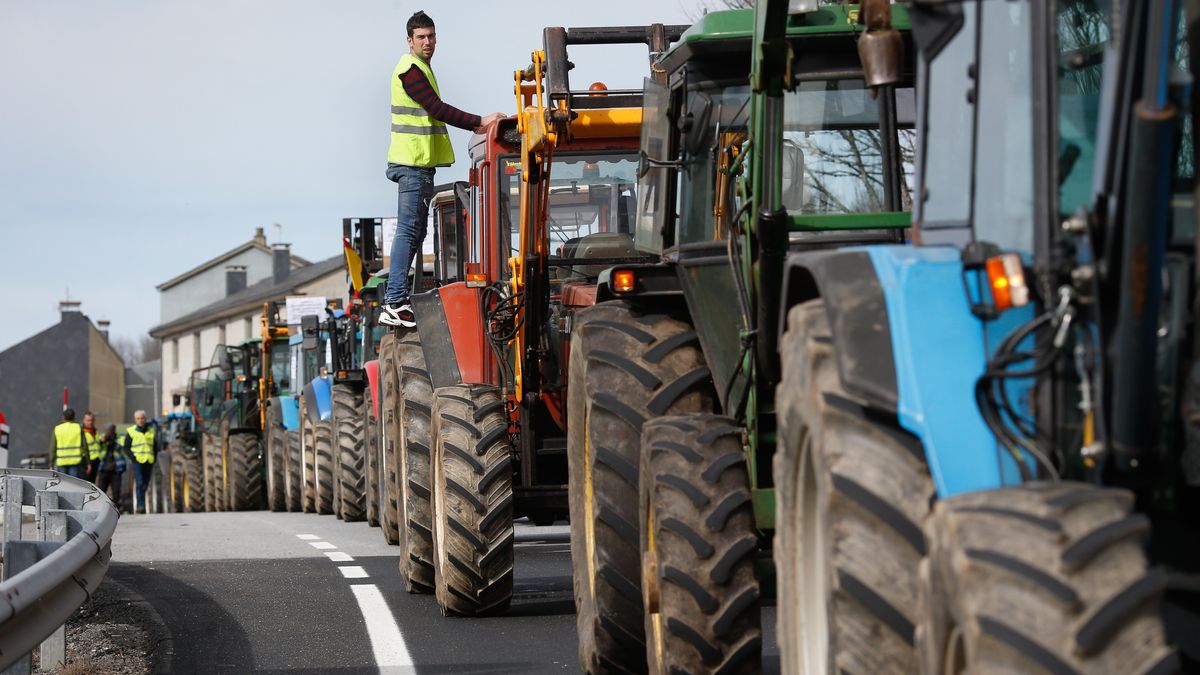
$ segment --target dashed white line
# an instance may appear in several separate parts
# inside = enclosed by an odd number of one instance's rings
[[[308,541],[309,540],[318,540],[321,538],[316,535],[310,534],[298,534],[296,535],[299,539]]]
[[[382,672],[396,672],[389,669],[413,668],[414,664],[393,615],[378,588],[372,584],[351,584],[350,587],[356,598],[365,621],[376,662]]]
[[[325,552],[325,554],[332,562],[350,562],[355,561],[353,557],[346,553],[338,551]]]
[[[338,568],[346,579],[358,579],[367,578],[369,576],[363,567],[359,566],[339,566]]]
[[[333,544],[328,542],[320,541],[315,542],[309,542],[309,544],[315,548],[323,550],[332,549],[338,548]]]

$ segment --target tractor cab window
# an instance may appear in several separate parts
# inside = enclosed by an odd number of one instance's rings
[[[719,170],[729,166],[745,145],[750,109],[750,86],[740,85],[694,89],[687,94],[684,130],[681,139],[684,149],[684,164],[679,187],[679,243],[709,241],[728,234],[728,222],[737,208],[733,192],[735,181],[723,179],[729,175]],[[719,189],[721,200],[714,209]]]
[[[1059,212],[1064,215],[1072,213],[1081,207],[1092,207],[1094,154],[1097,136],[1104,51],[1110,36],[1109,18],[1110,10],[1095,3],[1075,0],[1061,3],[1058,8],[1057,27],[1059,71],[1058,88],[1058,130]]]
[[[550,256],[556,257],[587,256],[593,244],[604,240],[607,258],[619,254],[610,250],[617,246],[625,256],[631,254],[634,216],[636,207],[637,157],[633,150],[619,153],[560,152],[554,155],[551,170],[546,225]],[[506,158],[504,172],[500,174],[502,214],[506,221],[505,258],[518,255],[520,244],[520,188],[519,163],[511,172]]]
[[[271,374],[274,390],[269,395],[289,396],[291,392],[290,379],[290,359],[285,343],[276,345],[271,351]]]
[[[805,215],[889,212],[885,199],[885,171],[881,146],[879,106],[861,79],[800,81],[795,90],[786,94],[783,140],[783,202],[789,213]],[[897,123],[901,166],[899,210],[909,211],[912,207],[912,181],[915,146],[915,96],[912,88],[898,88],[896,92]]]

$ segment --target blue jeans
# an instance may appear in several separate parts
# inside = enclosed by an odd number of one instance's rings
[[[154,468],[154,462],[142,463],[134,462],[136,483],[136,492],[137,500],[134,510],[137,511],[146,512],[146,503],[145,498],[148,486],[151,480]]]
[[[420,254],[427,229],[429,207],[433,194],[434,169],[392,164],[388,166],[387,177],[398,183],[398,216],[396,234],[391,245],[389,277],[384,302],[395,303],[407,300],[410,294],[407,276],[414,259]],[[418,266],[415,279],[420,279],[422,267]]]
[[[59,472],[69,476],[82,479],[86,479],[85,473],[87,464],[82,462],[78,464],[67,466],[59,466],[56,470]]]

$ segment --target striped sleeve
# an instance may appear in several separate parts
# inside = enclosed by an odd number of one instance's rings
[[[464,112],[442,101],[420,69],[415,65],[400,76],[406,93],[429,113],[431,117],[446,124],[467,130],[473,130],[481,125],[482,120],[480,116]]]

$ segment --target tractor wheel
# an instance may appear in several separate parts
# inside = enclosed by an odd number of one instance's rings
[[[774,462],[777,509],[774,554],[777,569],[779,620],[778,636],[783,672],[830,673],[914,673],[918,667],[912,637],[916,616],[917,568],[926,547],[920,525],[935,494],[920,442],[883,413],[867,409],[845,392],[841,383],[834,345],[822,300],[814,300],[791,309],[780,351],[783,371],[776,398],[780,428],[778,449]]]
[[[204,511],[205,489],[203,462],[199,452],[184,457],[184,475],[181,493],[183,509],[184,512],[195,513]]]
[[[233,433],[228,437],[226,470],[229,496],[229,509],[235,511],[251,510],[262,508],[263,494],[263,471],[261,442],[256,433]]]
[[[431,411],[434,395],[417,331],[409,331],[395,344],[398,379],[400,390],[400,421],[396,443],[401,500],[399,507],[400,571],[406,581],[406,589],[413,593],[428,593],[434,590],[433,508],[431,502],[432,483],[431,452]]]
[[[364,431],[364,472],[365,502],[365,517],[369,526],[376,527],[380,525],[379,512],[379,485],[378,472],[379,430],[373,402],[373,396],[369,383],[364,389],[363,402],[360,414]]]
[[[568,400],[568,441],[571,544],[581,668],[588,673],[645,671],[644,607],[640,586],[638,478],[642,426],[648,418],[692,412],[711,412],[713,405],[711,377],[700,350],[696,333],[689,324],[665,314],[643,313],[620,301],[601,303],[578,312],[570,354]]]
[[[382,337],[380,348],[379,371],[381,397],[380,414],[380,461],[377,474],[380,488],[380,500],[379,504],[381,527],[385,540],[388,544],[395,545],[399,543],[399,509],[400,489],[397,477],[398,466],[397,453],[400,407],[400,395],[395,350],[395,334],[390,332]]]
[[[641,582],[645,607],[646,658],[651,673],[758,673],[762,669],[762,637],[759,603],[760,588],[755,573],[758,544],[741,428],[732,419],[713,415],[685,415],[648,420],[643,430],[640,472],[640,495],[642,571]]]
[[[918,640],[922,672],[1174,673],[1179,670],[1178,655],[1167,645],[1157,606],[1167,581],[1162,570],[1149,570],[1142,541],[1151,526],[1144,514],[1131,515],[1133,493],[1078,483],[1033,484],[959,495],[937,503],[924,528],[930,551],[921,565]]]
[[[174,444],[169,452],[170,462],[170,488],[169,493],[170,497],[171,513],[184,513],[183,498],[183,492],[184,478],[186,471],[184,458],[181,446]]]
[[[366,504],[365,473],[365,450],[364,435],[366,431],[361,413],[363,401],[362,392],[352,385],[334,384],[332,394],[333,416],[336,434],[340,487],[339,516],[344,522],[363,521]]]
[[[316,512],[323,515],[334,514],[335,497],[333,474],[334,465],[333,458],[333,423],[332,419],[318,421],[314,426],[315,451],[316,501]]]
[[[282,424],[282,418],[278,405],[272,405],[267,408],[266,419],[266,428],[264,433],[266,448],[266,488],[268,508],[272,511],[284,511],[286,507],[284,470],[286,465],[285,458],[287,452],[285,434]]]
[[[228,430],[227,423],[222,423],[219,436],[214,439],[215,441],[209,449],[209,460],[206,464],[206,474],[209,481],[206,485],[206,497],[209,497],[210,511],[227,511],[225,483],[225,469],[224,460],[228,438]]]
[[[504,612],[510,604],[513,593],[514,546],[513,505],[513,461],[503,400],[495,387],[480,385],[439,387],[434,398],[432,435],[434,439],[433,467],[434,511],[433,523],[436,597],[443,613],[470,616],[491,615]]]
[[[286,507],[289,512],[302,512],[302,478],[301,474],[302,456],[301,430],[285,430],[286,448],[287,458],[284,478],[285,488]]]
[[[316,462],[315,433],[315,427],[313,423],[308,417],[304,406],[301,405],[302,459],[301,473],[302,477],[302,510],[306,513],[315,513],[317,509],[317,486],[315,474]]]

